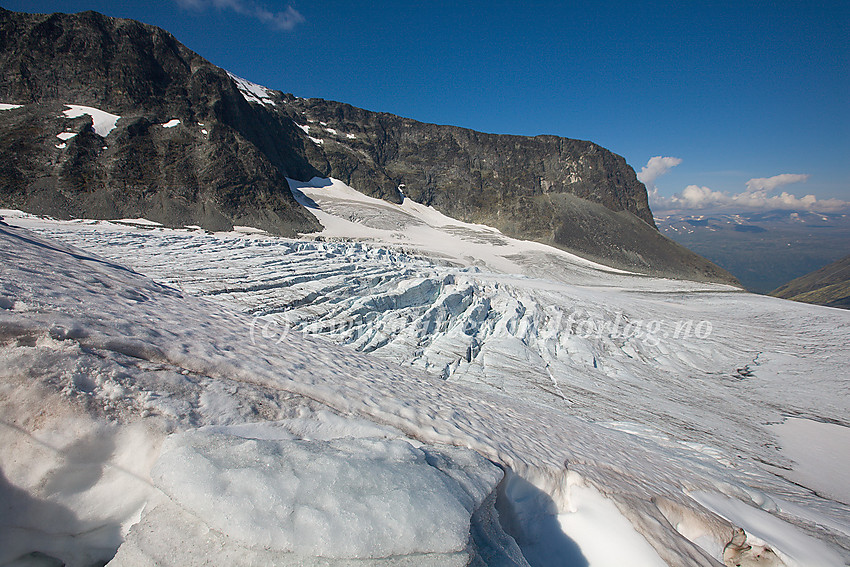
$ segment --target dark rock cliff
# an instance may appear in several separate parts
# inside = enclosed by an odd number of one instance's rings
[[[384,113],[369,112],[343,103],[285,95],[280,106],[314,140],[307,155],[323,176],[337,177],[365,194],[398,202],[401,193],[457,219],[494,226],[506,234],[554,245],[607,265],[659,276],[738,283],[729,273],[661,235],[656,229],[648,203],[646,189],[623,158],[591,142],[548,136],[527,137],[481,133],[457,127],[426,124]]]
[[[80,216],[103,218],[144,216],[171,226],[198,224],[211,229],[229,229],[234,224],[248,224],[286,235],[318,228],[316,222],[291,196],[285,176],[302,177],[316,174],[298,150],[303,138],[288,118],[248,104],[227,74],[191,51],[165,31],[133,21],[109,18],[96,13],[40,15],[19,14],[2,10],[0,14],[0,101],[26,105],[21,109],[3,111],[0,117],[0,191],[4,205],[61,217]],[[117,128],[104,139],[91,131],[89,117],[65,119],[61,111],[67,103],[94,107],[121,116]],[[56,134],[68,129],[80,133],[59,149]],[[179,118],[181,125],[166,129],[160,124]]]
[[[508,205],[517,198],[566,193],[601,204],[615,211],[629,211],[654,227],[645,189],[623,158],[591,142],[548,136],[529,137],[481,133],[463,128],[422,123],[389,114],[370,112],[345,104],[315,99],[306,100],[288,96],[284,108],[296,120],[311,128],[311,135],[323,139],[324,152],[332,175],[362,186],[365,192],[393,200],[397,198],[397,186],[404,184],[404,194],[416,200],[462,216],[474,211]]]
[[[644,188],[624,159],[593,143],[550,136],[527,137],[487,134],[455,127],[434,125],[318,99],[303,99],[268,90],[262,102],[249,95],[228,74],[180,44],[172,35],[156,27],[93,13],[41,15],[19,14],[0,9],[0,102],[22,104],[22,108],[0,112],[0,204],[52,216],[108,218],[144,216],[169,226],[199,225],[211,229],[228,229],[235,224],[252,225],[284,236],[318,229],[315,219],[293,200],[285,177],[307,180],[314,176],[333,176],[370,195],[397,202],[404,196],[431,205],[451,217],[496,226],[508,235],[542,241],[614,266],[664,276],[732,282],[730,274],[660,235],[655,227]],[[116,128],[104,138],[92,131],[90,117],[64,118],[65,104],[87,105],[121,116]],[[78,133],[61,148],[56,135],[67,131]],[[161,126],[175,118],[181,123],[172,129]]]

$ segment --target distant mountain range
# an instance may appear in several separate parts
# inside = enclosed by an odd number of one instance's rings
[[[711,212],[669,213],[656,215],[655,221],[661,233],[703,256],[732,273],[748,290],[760,293],[768,293],[793,279],[809,273],[850,253],[850,217],[846,214],[781,211],[758,211],[741,213]]]
[[[795,279],[771,292],[772,296],[803,302],[850,309],[850,255],[841,259],[809,274]]]
[[[654,224],[645,189],[623,158],[593,143],[552,136],[527,137],[486,134],[455,127],[434,125],[318,99],[303,99],[256,85],[227,73],[186,48],[168,32],[139,22],[112,18],[95,13],[39,15],[0,11],[0,138],[0,205],[40,214],[99,218],[144,217],[168,226],[198,225],[211,230],[227,230],[236,225],[248,225],[286,236],[318,230],[315,219],[292,198],[286,177],[306,181],[314,177],[336,177],[363,193],[397,203],[406,196],[460,220],[491,225],[508,235],[544,242],[613,266],[661,276],[735,283],[735,279],[724,270],[660,235]]]

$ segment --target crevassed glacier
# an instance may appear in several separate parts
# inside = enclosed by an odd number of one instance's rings
[[[217,423],[228,427],[253,421],[292,418],[293,407],[317,403],[348,419],[358,415],[420,442],[466,446],[511,471],[528,490],[506,492],[510,504],[534,494],[529,515],[502,501],[503,521],[515,509],[517,525],[509,530],[529,555],[545,562],[547,552],[530,552],[546,540],[528,541],[521,534],[554,534],[552,518],[578,512],[594,493],[612,504],[667,564],[711,564],[722,559],[735,527],[686,495],[695,491],[724,494],[773,516],[847,554],[847,533],[828,527],[848,524],[847,507],[783,480],[780,468],[792,466],[775,448],[776,439],[765,425],[791,412],[842,423],[848,400],[829,394],[841,390],[843,378],[833,370],[845,358],[849,319],[842,313],[733,292],[724,287],[641,278],[580,265],[546,264],[552,278],[529,277],[440,257],[432,262],[416,251],[356,242],[311,242],[242,235],[118,227],[108,224],[31,222],[29,226],[134,268],[173,288],[163,288],[89,258],[68,263],[61,254],[8,248],[4,278],[5,324],[16,345],[6,351],[8,357],[43,357],[62,349],[77,349],[73,364],[61,353],[38,375],[44,383],[69,384],[63,395],[127,418],[164,419],[164,431]],[[299,331],[322,335],[342,347],[317,340]],[[297,436],[316,426],[314,413]],[[202,295],[219,303],[199,302],[187,295]],[[563,520],[557,526],[590,525]],[[51,273],[38,271],[48,261]]]

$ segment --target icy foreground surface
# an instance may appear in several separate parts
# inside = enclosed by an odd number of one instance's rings
[[[134,526],[115,559],[115,564],[178,563],[200,563],[205,558],[220,563],[223,559],[202,540],[181,551],[179,560],[159,542],[164,526],[176,526],[175,533],[206,529],[229,536],[225,549],[240,550],[226,564],[311,563],[311,556],[339,562],[412,556],[434,565],[467,565],[471,515],[480,509],[503,476],[500,469],[472,451],[448,447],[419,449],[404,441],[371,438],[322,440],[252,438],[258,431],[232,428],[213,431],[202,429],[169,436],[152,474],[154,483],[171,499]],[[523,563],[518,549],[501,533],[518,566]],[[483,514],[494,515],[492,500]]]
[[[77,514],[76,523],[50,527],[47,514],[30,518],[28,526],[56,534],[75,524],[77,548],[120,548],[115,562],[140,565],[181,545],[174,533],[192,533],[221,551],[268,564],[300,561],[320,548],[271,551],[237,533],[262,534],[250,527],[251,513],[228,525],[180,497],[193,490],[170,488],[160,472],[178,447],[197,458],[211,442],[218,462],[232,464],[235,447],[254,437],[258,464],[267,456],[300,455],[286,443],[325,441],[327,451],[356,451],[346,438],[388,439],[425,454],[449,454],[436,443],[470,448],[509,470],[497,490],[487,462],[465,469],[473,485],[491,489],[475,510],[457,508],[453,549],[396,550],[393,561],[424,552],[434,564],[523,564],[509,532],[532,565],[691,565],[744,564],[758,555],[790,565],[842,565],[848,560],[848,506],[783,479],[798,465],[776,448],[782,445],[770,426],[790,414],[847,426],[846,349],[849,322],[845,313],[732,292],[725,287],[638,278],[509,241],[482,262],[464,258],[476,239],[505,238],[484,228],[453,223],[402,209],[424,231],[442,227],[437,263],[378,244],[385,234],[357,235],[370,243],[289,241],[261,236],[134,228],[106,223],[57,223],[24,218],[6,219],[97,252],[116,266],[9,228],[2,247],[3,411],[9,442],[0,462],[11,488],[34,508],[58,504]],[[387,217],[327,185],[302,188],[316,204],[363,229]],[[203,476],[174,471],[183,482],[229,473],[240,479],[233,487],[263,486],[263,474],[225,466]],[[128,470],[140,487],[123,498],[123,507],[102,505],[121,481],[103,482]],[[678,321],[711,322],[711,333],[675,333]],[[280,501],[306,512],[312,504],[279,487]],[[427,245],[406,229],[401,247],[425,255]],[[330,338],[342,347],[287,330],[289,325]],[[161,287],[116,265],[126,264],[172,287]],[[86,439],[112,439],[106,449],[88,450]],[[636,333],[637,322],[659,321],[654,333]],[[461,492],[450,483],[439,490],[446,503]],[[41,455],[39,470],[23,465],[22,455]],[[206,553],[201,545],[183,553],[184,564]],[[227,498],[227,492],[198,483],[193,489]],[[201,433],[171,437],[161,449],[166,434],[203,427]],[[531,263],[548,277],[525,277]],[[362,561],[354,550],[334,561]],[[443,474],[426,461],[422,475]],[[267,429],[252,430],[251,422],[271,422]],[[289,468],[288,458],[268,464]],[[335,508],[346,499],[330,494]],[[60,551],[32,547],[55,557]],[[45,447],[60,449],[49,460]],[[205,295],[217,304],[188,296]]]
[[[324,343],[298,337],[281,344],[253,344],[247,339],[250,323],[235,312],[184,297],[116,264],[44,241],[26,232],[0,226],[2,258],[0,389],[2,405],[0,564],[45,564],[92,565],[113,559],[115,565],[187,564],[272,565],[407,565],[526,564],[514,540],[501,529],[494,506],[502,470],[469,448],[420,444],[398,429],[357,418],[356,414],[383,416],[382,422],[432,424],[423,437],[433,442],[454,440],[462,429],[441,422],[440,411],[452,411],[454,397],[437,391],[440,384]]]

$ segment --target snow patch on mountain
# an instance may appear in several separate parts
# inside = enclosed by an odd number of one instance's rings
[[[259,85],[246,80],[227,71],[228,76],[233,80],[242,95],[246,101],[260,104],[268,106],[277,106],[271,97],[271,90]]]
[[[117,122],[121,117],[93,107],[79,105],[67,104],[68,109],[62,112],[66,118],[77,118],[86,115],[91,116],[93,123],[93,131],[101,137],[107,137],[111,131],[115,129]]]
[[[135,225],[149,227],[160,227],[163,225],[160,223],[143,218],[127,218],[114,221],[116,223]]]

